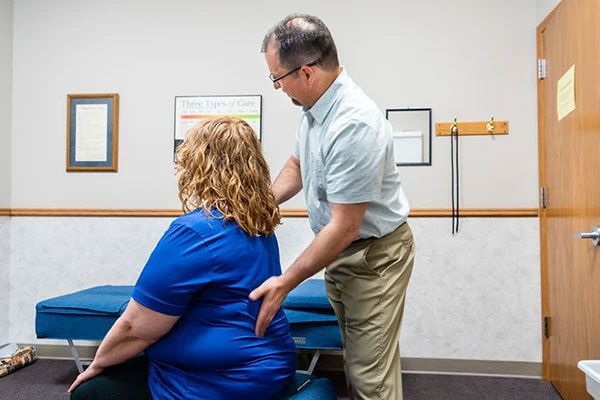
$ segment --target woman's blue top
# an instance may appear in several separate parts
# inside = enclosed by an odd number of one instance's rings
[[[278,247],[275,236],[249,236],[233,221],[225,221],[219,212],[213,211],[213,216],[203,210],[195,210],[176,219],[161,238],[146,264],[135,286],[132,297],[140,304],[159,313],[181,316],[173,329],[145,351],[149,361],[149,386],[153,399],[261,400],[274,399],[292,379],[296,366],[295,347],[285,315],[280,308],[262,339],[253,333],[261,301],[249,301],[249,293],[270,277],[281,274]]]

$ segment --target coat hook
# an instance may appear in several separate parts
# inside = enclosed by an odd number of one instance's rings
[[[452,135],[453,134],[458,134],[457,118],[456,115],[450,129]]]
[[[492,135],[494,134],[495,126],[494,120],[494,116],[492,115],[489,122],[486,125],[486,129],[488,133]]]

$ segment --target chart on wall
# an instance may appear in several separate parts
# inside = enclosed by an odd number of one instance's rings
[[[236,117],[244,120],[252,127],[260,141],[262,133],[261,129],[262,99],[262,95],[223,95],[219,96],[175,96],[175,118],[174,149],[184,140],[187,132],[191,128],[202,120],[224,116]]]

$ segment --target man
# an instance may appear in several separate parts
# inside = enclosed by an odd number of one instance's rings
[[[264,38],[262,48],[274,87],[283,91],[303,110],[298,130],[294,155],[290,157],[271,187],[279,204],[286,201],[303,189],[311,228],[317,236],[282,276],[270,278],[250,294],[251,299],[263,299],[256,326],[256,334],[261,336],[289,291],[324,267],[327,292],[341,329],[344,346],[344,364],[351,397],[355,399],[402,399],[401,374],[398,339],[404,305],[404,299],[414,260],[414,244],[411,232],[406,222],[409,210],[395,165],[391,127],[377,107],[353,82],[338,61],[336,46],[328,29],[320,19],[307,15],[290,15],[270,30]]]

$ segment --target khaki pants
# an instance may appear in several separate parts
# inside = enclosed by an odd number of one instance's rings
[[[344,344],[344,366],[351,399],[358,400],[402,400],[402,387],[399,344],[399,335],[404,306],[405,296],[414,261],[414,243],[412,233],[406,222],[394,231],[382,238],[365,239],[354,242],[331,264],[326,268],[325,277],[328,296],[339,323]]]

